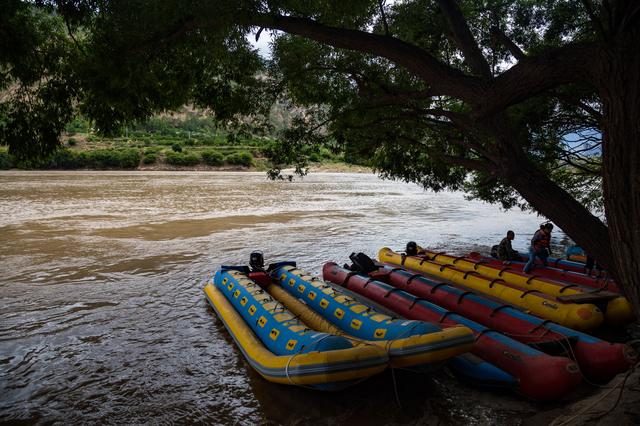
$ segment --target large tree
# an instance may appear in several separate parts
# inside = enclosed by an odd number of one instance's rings
[[[274,0],[181,1],[177,0],[68,0],[25,2],[8,0],[0,20],[0,34],[7,41],[0,56],[2,90],[12,93],[1,98],[3,139],[17,155],[45,154],[55,147],[57,134],[73,109],[81,110],[104,130],[188,103],[211,108],[222,121],[246,114],[265,115],[271,103],[282,97],[303,109],[283,136],[284,146],[276,153],[291,160],[304,144],[327,138],[350,154],[367,158],[382,175],[417,182],[432,189],[466,189],[470,195],[512,207],[521,200],[554,222],[616,275],[638,314],[640,308],[640,3],[632,0],[488,0],[484,1],[422,0],[387,2],[382,0],[324,1]],[[266,30],[276,30],[272,60],[262,61],[246,42],[246,35]],[[48,22],[55,37],[42,39],[42,22]],[[593,214],[601,203],[608,225]]]

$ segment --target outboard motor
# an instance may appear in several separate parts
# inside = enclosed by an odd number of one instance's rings
[[[405,251],[407,256],[415,256],[418,254],[417,243],[414,241],[409,241],[406,246],[406,250]]]
[[[349,257],[353,264],[351,268],[346,268],[361,273],[368,274],[379,269],[378,265],[369,257],[363,253],[352,253]]]
[[[254,251],[250,253],[250,257],[249,264],[253,272],[262,271],[264,271],[264,259],[263,252],[261,251]]]

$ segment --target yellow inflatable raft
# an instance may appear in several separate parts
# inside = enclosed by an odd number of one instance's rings
[[[585,292],[575,285],[567,285],[545,278],[512,271],[507,268],[501,270],[494,267],[483,265],[482,261],[477,261],[422,249],[422,253],[436,263],[451,265],[463,271],[473,271],[492,279],[499,279],[525,290],[535,290],[554,297],[569,297],[575,295],[583,295],[595,294],[599,292]],[[621,296],[617,296],[605,301],[604,317],[606,322],[612,325],[620,325],[632,322],[635,316],[627,299]]]
[[[384,247],[379,252],[379,261],[386,263],[402,266],[415,271],[431,275],[471,289],[503,300],[511,304],[525,309],[533,314],[577,330],[590,330],[603,323],[603,314],[594,304],[588,304],[562,303],[534,290],[523,290],[507,284],[501,283],[501,279],[491,279],[480,275],[474,271],[462,271],[450,265],[442,265],[422,258],[402,255]]]
[[[386,349],[372,345],[359,345],[337,350],[316,350],[305,353],[295,352],[285,355],[277,355],[270,351],[220,290],[210,281],[204,289],[207,298],[216,313],[226,327],[250,365],[267,380],[277,383],[303,386],[323,390],[334,390],[341,389],[380,372],[387,368],[389,361]],[[290,320],[295,320],[291,314],[283,310],[274,308],[278,315],[290,316]],[[246,309],[257,305],[250,298]],[[301,332],[308,333],[308,328]]]

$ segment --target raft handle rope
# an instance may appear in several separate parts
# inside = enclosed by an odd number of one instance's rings
[[[413,280],[419,278],[423,276],[420,274],[413,274],[412,276],[407,279],[406,284],[408,286],[412,284]]]
[[[417,297],[415,297],[413,301],[409,307],[409,311],[411,311],[418,302],[428,302],[430,303],[428,299]]]
[[[541,328],[545,328],[546,332],[541,335],[543,335],[547,334],[550,330],[545,326],[549,323],[553,323],[553,321],[547,319],[541,322],[530,330],[529,333],[532,333],[536,331]],[[564,335],[563,335],[558,332],[556,333],[559,334],[564,337]],[[513,335],[516,336],[521,336],[519,335]],[[522,335],[525,336],[527,335]]]
[[[484,264],[490,263],[488,262],[483,260],[479,260],[481,261],[474,262],[474,270],[477,271],[477,267],[482,266]]]
[[[507,271],[514,269],[508,266],[507,266],[503,268],[498,272],[498,276],[501,277],[502,277],[502,274]]]
[[[490,332],[492,332],[500,334],[500,333],[493,329],[489,328],[485,328],[485,329],[480,331],[475,337],[475,342],[476,342],[484,335]]]
[[[439,287],[444,286],[449,284],[445,282],[441,282],[431,287],[430,292],[430,294],[434,294],[434,293]]]
[[[504,304],[506,305],[502,305],[495,307],[497,308],[492,309],[491,314],[490,312],[489,318],[493,318],[499,311],[512,306],[508,305]]]
[[[448,252],[443,251],[442,252],[438,252],[433,255],[430,260],[432,261],[436,261],[434,260],[439,256],[446,254]],[[426,257],[428,257],[427,255]]]
[[[505,283],[505,281],[503,279],[499,278],[494,278],[496,279],[492,279],[489,284],[489,288],[492,289],[496,282]]]
[[[457,305],[460,305],[464,297],[471,294],[475,294],[473,292],[469,291],[463,291],[458,297],[457,301]]]
[[[466,259],[466,256],[458,256],[453,259],[452,264],[454,264],[455,265],[457,261]]]
[[[446,318],[448,315],[455,314],[454,312],[450,311],[445,311],[438,320],[439,323],[443,323],[443,322]]]
[[[531,285],[531,281],[535,279],[538,279],[540,276],[534,274],[532,275],[527,279],[525,283],[528,285]]]
[[[463,276],[463,279],[466,280],[469,274],[480,275],[476,273],[478,272],[473,271],[466,271]]]
[[[358,273],[354,271],[351,271],[346,274],[344,279],[341,285],[347,287],[349,286],[347,284],[351,277],[355,276],[353,275],[358,275]]]
[[[527,295],[531,293],[536,293],[545,294],[535,289],[530,289],[525,291],[520,295],[521,300],[522,299]]]
[[[570,284],[563,286],[559,291],[559,293],[563,293],[566,290],[574,287],[579,288],[579,286],[575,284]],[[592,293],[600,291],[597,289],[593,292],[594,291],[585,292],[588,293]]]
[[[391,295],[391,294],[398,291],[402,291],[401,289],[397,288],[392,288],[382,297],[387,298]]]

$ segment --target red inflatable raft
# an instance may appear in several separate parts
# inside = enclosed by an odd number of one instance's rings
[[[463,324],[472,329],[477,339],[472,353],[504,370],[518,379],[518,391],[527,397],[538,400],[553,400],[564,396],[580,383],[581,377],[577,364],[565,357],[550,356],[457,314],[446,310],[436,305],[386,284],[361,275],[356,275],[334,263],[327,263],[323,269],[324,279],[344,287],[376,302],[408,319],[415,319],[436,323],[446,328]]]
[[[482,296],[435,279],[412,273],[400,268],[383,267],[378,270],[370,273],[370,280],[378,280],[405,291],[490,328],[498,331],[523,343],[532,344],[541,349],[565,353],[576,360],[584,375],[591,381],[603,382],[626,370],[637,361],[637,355],[630,346],[618,343],[613,344],[520,311],[509,305],[502,304]],[[368,280],[334,264],[326,264],[324,270],[325,279],[342,285],[344,280]]]

